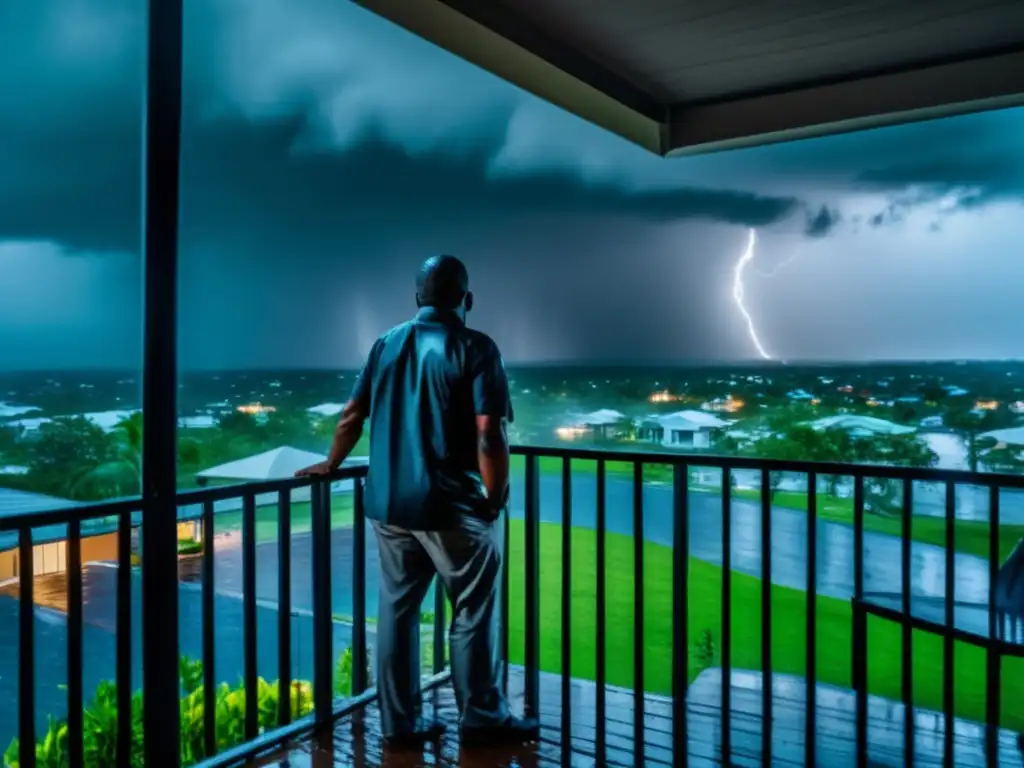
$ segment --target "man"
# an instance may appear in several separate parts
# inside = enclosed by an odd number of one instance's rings
[[[376,659],[383,735],[390,743],[417,744],[442,733],[444,727],[419,721],[419,645],[421,604],[436,572],[454,607],[450,636],[452,681],[460,712],[463,744],[524,742],[538,738],[538,722],[512,717],[500,686],[496,652],[498,589],[502,560],[497,521],[508,497],[509,455],[507,424],[513,417],[503,360],[493,340],[465,326],[465,315],[473,306],[466,267],[452,255],[428,258],[417,276],[416,317],[386,332],[375,343],[340,418],[327,461],[300,471],[299,475],[324,475],[338,468],[358,441],[365,421],[370,421],[370,460],[365,493],[366,513],[374,528],[380,552],[381,576]]]

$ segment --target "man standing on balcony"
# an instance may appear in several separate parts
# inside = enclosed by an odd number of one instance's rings
[[[455,610],[450,634],[452,681],[461,716],[461,736],[464,744],[520,743],[538,738],[538,722],[512,716],[499,684],[497,649],[498,588],[503,556],[497,521],[508,499],[509,453],[506,424],[513,419],[507,379],[499,349],[487,335],[467,328],[464,319],[473,306],[466,267],[454,256],[428,258],[418,273],[416,299],[419,310],[413,319],[388,331],[376,341],[342,413],[328,459],[297,474],[324,475],[338,468],[358,441],[365,421],[370,422],[370,460],[365,493],[366,513],[375,530],[380,552],[381,576],[377,639],[377,674],[383,734],[391,743],[416,745],[443,732],[443,726],[419,720],[419,647],[421,606],[434,575],[438,573]]]

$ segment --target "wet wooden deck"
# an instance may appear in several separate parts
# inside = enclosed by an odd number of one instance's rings
[[[294,768],[338,766],[457,766],[488,768],[500,766],[561,766],[560,677],[541,675],[541,739],[539,744],[500,750],[461,749],[456,733],[457,711],[448,685],[425,696],[424,714],[435,714],[450,727],[441,740],[418,751],[388,751],[382,744],[376,707],[340,721],[331,735],[293,747],[261,764]],[[599,764],[595,754],[594,683],[575,679],[573,686],[572,768],[598,766],[672,765],[671,700],[654,694],[645,696],[645,743],[643,760],[633,759],[633,692],[609,687],[607,691],[607,760]],[[721,673],[711,668],[694,681],[688,696],[688,765],[694,768],[721,766]],[[853,768],[856,764],[852,691],[821,685],[817,688],[817,766],[824,768]],[[732,754],[727,766],[761,767],[761,674],[736,670],[732,676]],[[774,681],[773,766],[803,766],[805,684],[800,678],[776,676]],[[903,705],[869,696],[869,762],[875,768],[903,766]],[[942,717],[919,709],[915,714],[915,766],[942,766]],[[985,767],[984,727],[959,721],[955,722],[956,765],[960,768]],[[1024,768],[1017,735],[1004,730],[999,736],[999,768]],[[522,711],[522,672],[514,669],[510,679],[510,698],[514,711]]]

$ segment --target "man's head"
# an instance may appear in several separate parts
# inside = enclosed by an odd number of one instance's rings
[[[448,255],[439,255],[427,259],[420,268],[416,282],[417,290],[416,299],[418,307],[435,307],[440,309],[468,311],[472,308],[473,296],[469,288],[468,272],[465,266],[458,258]]]

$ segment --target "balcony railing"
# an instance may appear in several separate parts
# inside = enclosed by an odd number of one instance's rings
[[[1013,736],[999,724],[1021,725],[1024,710],[1003,682],[1003,661],[1024,658],[1024,628],[1018,616],[997,611],[1001,491],[1024,489],[1024,477],[934,470],[647,453],[516,447],[525,472],[514,481],[515,514],[502,516],[508,550],[502,588],[502,649],[506,687],[521,684],[524,711],[543,720],[543,742],[566,766],[582,755],[603,765],[782,763],[812,765],[924,764],[1009,766],[1022,764]],[[201,719],[199,742],[186,757],[210,766],[235,764],[334,723],[373,702],[367,632],[367,530],[363,507],[363,467],[351,467],[325,480],[292,479],[181,492],[174,503],[182,510],[194,510],[202,531],[200,660],[203,674],[173,697],[146,695],[144,704],[176,722],[188,695]],[[158,621],[167,633],[178,633],[179,613],[161,614],[161,606],[133,601],[137,570],[145,581],[149,564],[132,565],[132,531],[139,528],[141,500],[116,501],[0,520],[0,531],[17,531],[20,581],[17,757],[20,768],[36,766],[41,726],[49,714],[38,706],[33,528],[66,525],[66,738],[63,765],[92,765],[98,758],[85,752],[83,657],[83,528],[90,536],[104,524],[117,531],[115,649],[116,731],[102,765],[140,765],[138,706],[134,696],[140,658],[132,627]],[[833,564],[819,562],[819,527],[818,479],[836,475],[852,478],[852,572],[850,648],[831,657],[849,660],[851,715],[836,714],[836,678],[818,681],[819,575]],[[218,624],[228,620],[215,588],[217,503],[241,499],[240,565],[241,569],[241,729],[225,741],[219,735],[218,675]],[[803,627],[774,627],[773,598],[794,589],[773,583],[773,518],[783,512],[773,504],[771,474],[792,472],[806,478],[807,510],[803,540],[805,609]],[[707,679],[697,684],[708,659],[697,663],[691,628],[693,591],[691,545],[709,497],[715,507],[721,550],[718,673],[709,699]],[[982,487],[988,498],[987,596],[984,623],[957,621],[956,489],[962,486]],[[865,486],[880,479],[901,482],[899,555],[900,587],[889,600],[865,589]],[[928,602],[915,605],[912,577],[914,494],[917,483],[940,484],[945,490],[941,617]],[[295,606],[291,494],[310,488],[309,572],[312,672],[308,683],[296,680],[293,623],[307,619]],[[941,710],[924,723],[915,693],[915,641],[927,635],[941,643]],[[276,493],[276,601],[258,598],[257,499]],[[984,653],[985,711],[970,724],[957,714],[956,666],[966,646]],[[346,619],[351,675],[345,699],[337,699],[338,617],[331,587],[340,567],[351,573],[351,615]],[[332,481],[352,479],[351,557],[339,558],[332,535]],[[805,673],[796,705],[776,663],[775,629],[804,644]],[[743,525],[744,547],[736,540],[734,472],[752,472],[760,476],[756,529]],[[260,648],[272,637],[258,620],[268,611],[276,631],[276,712],[261,711]],[[875,651],[900,654],[899,699],[889,702],[872,692],[870,674]],[[434,597],[432,675],[423,690],[445,685],[446,599],[438,588]],[[747,637],[734,636],[734,598],[756,589],[760,648],[752,658]],[[621,541],[623,521],[630,520],[628,619],[609,601],[609,583],[622,577],[622,551],[609,551],[609,540]],[[541,622],[554,598],[542,586],[542,571],[559,575],[557,653],[543,651]],[[648,515],[645,472],[662,467],[671,519]],[[720,505],[705,493],[699,506],[690,479],[695,466],[721,472]],[[593,592],[591,638],[584,639],[572,619],[581,592]],[[593,472],[594,503],[592,512],[574,504],[581,464]],[[612,623],[632,621],[631,650],[611,652]],[[869,644],[882,624],[898,627],[899,650]],[[650,568],[664,566],[647,533],[671,549],[670,566],[653,581]],[[586,512],[594,550],[573,543],[581,512]],[[513,589],[508,563],[522,565],[522,603],[510,601]],[[751,588],[749,564],[733,562],[756,551],[760,582]],[[612,481],[616,497],[628,485],[628,516],[608,501]],[[584,685],[594,724],[581,724],[577,715]],[[593,562],[592,583],[580,584],[574,565]],[[670,617],[663,616],[664,598],[647,611],[653,592],[669,593]],[[760,684],[738,689],[736,681],[749,672],[760,673]],[[177,665],[179,658],[163,658],[149,650],[145,663]],[[542,549],[542,533],[559,536],[558,547]],[[593,642],[592,684],[577,678],[590,676],[589,640]],[[655,646],[666,626],[668,648]],[[1012,675],[1014,684],[1024,681],[1023,666]],[[577,658],[581,644],[589,658]]]

